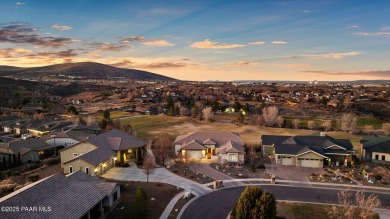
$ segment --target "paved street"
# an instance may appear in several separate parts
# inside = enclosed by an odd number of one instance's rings
[[[205,219],[225,219],[237,201],[241,193],[245,187],[234,187],[216,191],[205,195],[192,202],[186,209],[181,217],[183,219],[196,219],[200,218]],[[311,188],[296,187],[275,185],[262,185],[261,188],[273,192],[277,200],[286,200],[308,202],[338,204],[337,197],[338,190],[329,189]],[[390,194],[378,194],[378,196],[382,202],[382,206],[386,207],[390,207]]]
[[[211,189],[205,186],[200,184],[184,178],[176,175],[164,168],[156,168],[153,174],[149,174],[149,182],[159,182],[166,183],[180,187],[188,191],[190,188],[195,196],[199,196],[207,193],[211,191]],[[144,174],[140,168],[139,170],[135,164],[131,164],[131,166],[127,168],[120,168],[116,167],[109,170],[102,176],[105,178],[124,181],[139,181],[146,182],[147,177],[145,173]]]

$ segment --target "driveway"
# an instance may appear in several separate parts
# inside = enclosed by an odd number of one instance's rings
[[[326,172],[321,168],[307,168],[303,167],[285,166],[280,165],[276,164],[274,159],[271,158],[271,164],[265,164],[267,174],[275,175],[275,176],[281,179],[288,180],[298,181],[309,182],[308,176],[313,173],[318,173],[323,174]]]
[[[187,192],[190,188],[192,192],[195,196],[200,196],[212,191],[212,190],[204,185],[189,180],[176,175],[164,168],[156,168],[152,174],[149,174],[149,182],[158,182],[170,184],[185,189]],[[102,177],[109,179],[117,180],[122,181],[137,181],[146,182],[147,177],[145,173],[134,164],[131,164],[131,166],[127,168],[122,168],[116,167],[109,170],[105,173]]]
[[[198,161],[193,161],[190,166],[189,166],[191,170],[201,173],[207,176],[216,180],[226,180],[234,179],[236,178],[231,177],[212,168],[210,165],[212,162],[208,160],[196,160]],[[224,183],[225,186],[236,186],[243,185],[243,183],[239,182],[230,182],[228,183]]]

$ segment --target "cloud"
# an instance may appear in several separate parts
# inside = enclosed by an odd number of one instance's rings
[[[266,42],[259,41],[257,42],[253,42],[247,44],[254,45],[262,45],[266,44]]]
[[[283,45],[288,43],[284,41],[274,41],[270,43],[273,43],[271,44],[278,45]]]
[[[169,46],[173,46],[175,45],[167,41],[163,40],[151,40],[149,41],[143,42],[141,43],[142,45],[151,46],[165,47]]]
[[[138,67],[145,68],[176,68],[185,67],[188,65],[184,63],[165,62],[157,62],[155,63],[146,64],[142,65],[138,65]]]
[[[381,31],[385,31],[390,30],[390,26],[386,26],[386,27],[381,28]]]
[[[16,2],[16,5],[24,5],[28,3],[22,2]]]
[[[347,72],[337,72],[319,71],[301,71],[301,72],[313,74],[319,74],[335,76],[345,75],[350,76],[366,76],[377,77],[390,78],[390,70],[373,70],[369,71],[365,71]]]
[[[78,54],[73,51],[75,50],[71,49],[67,49],[69,50],[57,51],[49,52],[45,51],[32,54],[29,54],[22,57],[27,58],[41,58],[43,57],[48,58],[46,57],[53,58],[63,58],[76,57]]]
[[[154,69],[163,68],[178,68],[185,67],[191,65],[191,64],[185,62],[168,60],[153,60],[134,58],[122,58],[120,59],[112,60],[107,63],[117,67],[128,68],[150,68]]]
[[[390,36],[390,32],[380,31],[378,32],[362,32],[354,33],[354,35],[363,36]]]
[[[351,25],[345,28],[348,29],[355,29],[360,27],[357,25]]]
[[[32,51],[27,49],[21,48],[9,48],[5,49],[1,49],[0,52],[0,57],[5,58],[12,58],[16,56],[27,54],[32,52]]]
[[[47,36],[38,34],[35,32],[39,30],[36,28],[32,28],[30,24],[24,23],[11,23],[6,26],[0,27],[0,42],[5,42],[17,44],[30,44],[47,47],[57,47],[64,46],[73,41],[70,38],[64,37]]]
[[[303,13],[311,13],[313,11],[309,10],[303,10]]]
[[[335,53],[321,55],[324,57],[327,58],[339,59],[349,56],[356,56],[362,54],[358,52],[348,52],[346,53]]]
[[[143,36],[133,36],[129,37],[120,37],[120,42],[126,44],[133,42],[135,42],[144,41],[145,39],[145,37]]]
[[[310,66],[307,64],[302,64],[296,63],[298,64],[287,64],[287,67],[294,68],[306,68]]]
[[[205,49],[229,49],[241,47],[242,47],[246,46],[242,44],[226,44],[218,42],[213,42],[208,39],[205,40],[200,42],[196,42],[190,45],[190,46],[194,48]]]
[[[119,51],[126,48],[131,48],[131,46],[125,45],[117,45],[109,43],[93,42],[88,45],[90,46],[97,50],[104,51]]]
[[[236,62],[223,64],[226,66],[230,66],[234,67],[245,66],[255,65],[259,64],[255,62],[250,62],[245,61],[241,62]]]
[[[52,25],[50,28],[55,29],[62,30],[60,31],[70,30],[73,28],[69,26]]]

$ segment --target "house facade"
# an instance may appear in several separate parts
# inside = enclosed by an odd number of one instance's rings
[[[327,135],[317,136],[286,136],[264,135],[261,138],[263,156],[273,156],[277,164],[289,166],[306,167],[313,167],[315,168],[334,165],[337,166],[345,164],[350,161],[355,153],[355,150],[348,139],[335,139]]]
[[[363,150],[362,157],[362,159],[366,161],[370,161],[376,163],[383,163],[390,162],[390,137],[389,137],[364,136],[361,141],[361,145]]]
[[[243,164],[245,159],[245,152],[244,143],[238,134],[230,132],[193,132],[186,135],[178,136],[174,142],[174,146],[176,155],[188,156],[188,157],[198,159],[218,159],[223,160],[229,163],[236,164]]]
[[[116,163],[120,163],[132,161],[137,161],[142,159],[143,149],[147,142],[138,139],[124,132],[115,129],[88,139],[87,140],[70,146],[65,148],[60,151],[61,163],[65,174],[69,174],[77,171],[81,171],[90,175],[101,175],[111,168],[115,166]]]

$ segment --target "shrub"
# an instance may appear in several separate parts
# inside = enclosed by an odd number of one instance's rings
[[[254,164],[252,164],[250,165],[250,169],[252,172],[256,172],[256,169]]]
[[[49,166],[51,165],[60,163],[60,158],[58,157],[54,157],[56,158],[50,158],[46,159],[43,163]]]
[[[260,169],[265,169],[265,165],[263,164],[258,164],[257,168]]]
[[[29,175],[28,177],[29,181],[34,182],[38,181],[39,177],[40,177],[39,174],[32,174],[34,175]]]
[[[378,173],[379,174],[375,174],[374,177],[377,181],[380,181],[384,178],[383,177],[382,175]]]
[[[128,163],[123,163],[119,166],[122,167],[129,167],[131,165]]]
[[[21,174],[20,171],[14,171],[10,174],[13,176],[19,176]]]

